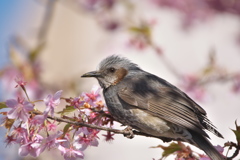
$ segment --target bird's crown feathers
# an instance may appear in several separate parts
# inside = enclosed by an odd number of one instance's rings
[[[114,66],[119,68],[123,67],[121,68],[126,68],[127,70],[131,70],[140,69],[137,64],[133,63],[128,59],[124,57],[122,57],[115,55],[111,55],[113,56],[110,56],[101,61],[98,68],[100,69],[104,69]]]

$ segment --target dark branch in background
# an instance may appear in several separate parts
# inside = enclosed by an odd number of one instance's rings
[[[43,16],[43,18],[38,31],[37,36],[37,40],[36,47],[31,49],[24,39],[20,36],[18,36],[16,35],[11,38],[11,44],[18,48],[22,51],[29,53],[33,52],[33,50],[37,50],[40,45],[41,47],[46,40],[46,37],[48,33],[53,16],[55,7],[57,0],[48,0],[43,4],[45,8],[45,10]]]
[[[164,54],[159,53],[159,49],[160,47],[156,45],[151,42],[150,44],[149,44],[152,49],[157,53],[155,54],[158,54],[160,58],[169,71],[177,78],[182,78],[182,74],[180,74],[178,70],[177,71],[176,67],[173,66],[172,63],[170,63],[169,59],[165,56],[164,55]]]
[[[46,4],[45,11],[45,12],[43,16],[42,22],[39,28],[38,37],[38,43],[40,44],[44,42],[48,33],[50,25],[52,20],[55,7],[56,3],[57,0],[47,0],[45,6]]]

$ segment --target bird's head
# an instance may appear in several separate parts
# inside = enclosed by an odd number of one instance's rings
[[[112,55],[114,56],[110,56],[101,61],[97,70],[83,74],[81,77],[94,77],[98,80],[101,87],[103,88],[107,88],[113,85],[115,85],[122,81],[127,75],[132,75],[130,74],[140,69],[138,66],[127,59],[122,57],[116,56]]]

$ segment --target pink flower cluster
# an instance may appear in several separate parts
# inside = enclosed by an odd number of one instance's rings
[[[176,10],[180,12],[184,15],[184,26],[187,27],[193,23],[193,21],[198,20],[205,20],[209,18],[218,13],[229,13],[234,14],[239,16],[240,14],[240,1],[219,0],[176,0],[178,1],[172,0],[151,0],[153,4],[158,6],[162,8],[164,7],[168,7]]]
[[[98,135],[100,131],[96,129],[89,128],[82,126],[75,125],[75,122],[87,123],[102,126],[107,125],[112,127],[112,119],[108,114],[99,94],[100,88],[95,86],[90,93],[82,93],[79,97],[71,98],[61,98],[62,91],[58,91],[53,95],[49,95],[44,99],[42,100],[46,106],[44,112],[38,111],[35,104],[36,102],[31,102],[21,98],[6,100],[5,104],[10,110],[5,113],[4,123],[7,124],[9,131],[6,140],[7,145],[14,144],[20,145],[19,150],[19,156],[25,156],[30,155],[34,157],[37,157],[46,150],[56,149],[59,150],[65,160],[73,160],[84,157],[83,151],[89,146],[98,146],[98,142],[99,138]],[[62,115],[61,119],[71,120],[74,123],[67,123],[64,128],[60,128],[59,124],[60,120],[51,120],[55,118],[55,109],[60,105],[61,99],[65,99],[67,104],[63,110],[57,113]],[[105,135],[106,140],[112,140],[113,135],[110,132]],[[72,117],[66,115],[70,112],[65,112],[69,107],[73,109],[70,111],[74,113]],[[23,81],[16,81],[22,88],[27,84]]]

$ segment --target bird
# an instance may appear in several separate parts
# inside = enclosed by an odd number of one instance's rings
[[[97,70],[85,73],[80,77],[93,77],[97,79],[103,91],[103,95],[109,112],[115,120],[138,131],[154,137],[158,137],[161,139],[187,142],[201,149],[213,160],[224,160],[225,158],[214,147],[209,140],[210,138],[206,131],[210,131],[218,137],[223,138],[211,121],[207,117],[206,111],[185,93],[164,79],[143,70],[136,64],[124,57],[117,55],[111,55],[101,61],[97,69]]]

